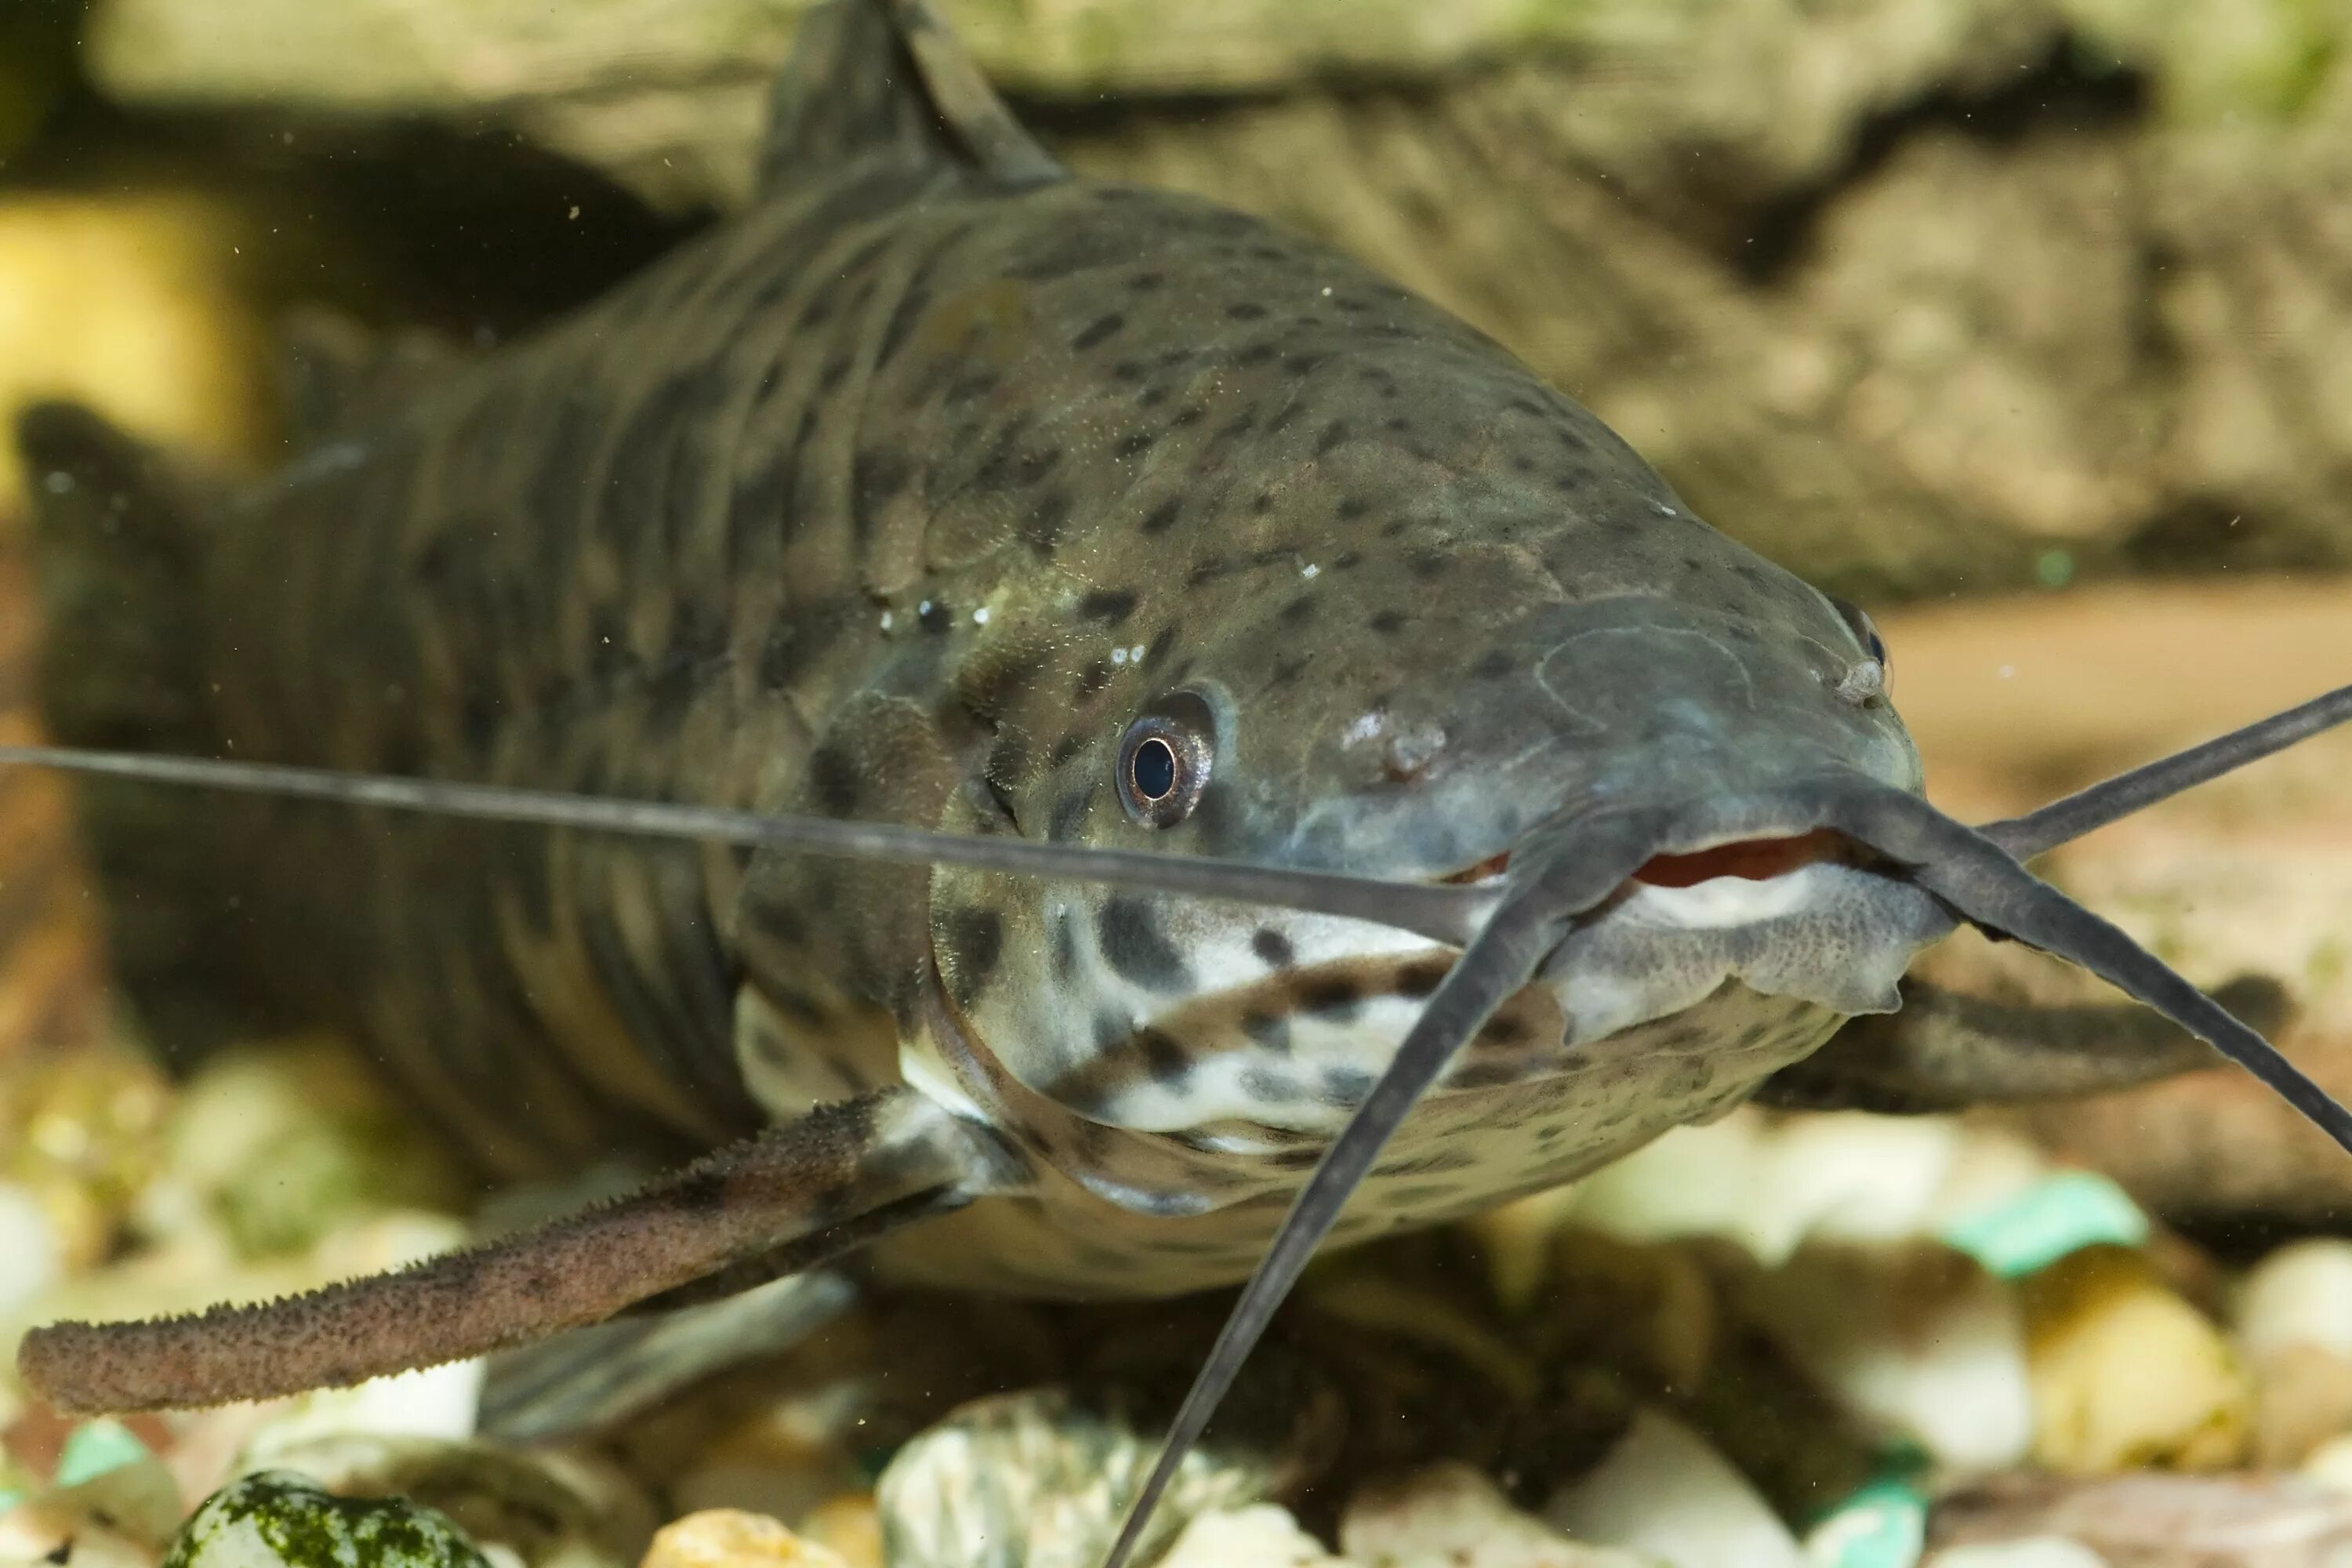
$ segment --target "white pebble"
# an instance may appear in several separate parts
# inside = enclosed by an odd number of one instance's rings
[[[63,1243],[48,1215],[30,1191],[13,1184],[0,1183],[0,1316],[5,1316],[44,1293],[63,1276]]]
[[[1647,1552],[1677,1568],[1799,1568],[1801,1550],[1784,1524],[1742,1475],[1687,1427],[1654,1409],[1639,1412],[1631,1429],[1596,1469],[1553,1497],[1543,1512],[1548,1521],[1579,1540]]]
[[[2352,1361],[2352,1242],[2329,1238],[2297,1242],[2273,1252],[2246,1278],[2237,1303],[2236,1326],[2239,1346],[2249,1361],[2260,1364],[2296,1343],[2309,1343]]]
[[[1963,1255],[1924,1241],[1899,1247],[1853,1248],[1810,1245],[1784,1268],[1757,1279],[1749,1288],[1753,1308],[1790,1358],[1846,1408],[1922,1444],[1941,1463],[1967,1470],[1996,1469],[2022,1461],[2032,1446],[2034,1413],[2021,1317],[2014,1292]]]
[[[1316,1538],[1300,1528],[1288,1510],[1268,1502],[1232,1510],[1214,1510],[1193,1517],[1159,1563],[1159,1568],[1318,1568],[1343,1563],[1329,1554]]]

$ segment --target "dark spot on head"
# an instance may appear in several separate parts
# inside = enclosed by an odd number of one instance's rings
[[[1131,275],[1126,281],[1126,287],[1131,292],[1141,294],[1153,291],[1163,286],[1166,280],[1164,273],[1156,270],[1140,272]]]
[[[1301,979],[1295,993],[1298,1007],[1311,1014],[1338,1022],[1350,1021],[1360,1013],[1362,1000],[1360,990],[1353,979],[1343,975],[1316,975]]]
[[[1057,768],[1066,765],[1085,749],[1087,742],[1083,735],[1074,731],[1064,735],[1056,742],[1050,753],[1051,765]]]
[[[1054,973],[1058,979],[1068,981],[1075,973],[1077,965],[1076,916],[1072,910],[1066,907],[1055,910],[1052,924],[1050,961]]]
[[[1520,1020],[1508,1017],[1496,1017],[1482,1027],[1476,1037],[1480,1044],[1506,1047],[1523,1043],[1528,1037],[1527,1027]]]
[[[1243,1031],[1254,1043],[1269,1051],[1286,1053],[1291,1049],[1290,1025],[1286,1017],[1251,1009],[1242,1015],[1240,1021]]]
[[[1393,609],[1383,609],[1373,614],[1370,618],[1370,626],[1375,633],[1384,637],[1391,637],[1403,630],[1410,621],[1410,617],[1403,612]]]
[[[1093,349],[1121,331],[1126,324],[1124,315],[1114,310],[1102,315],[1090,323],[1070,341],[1072,352],[1084,352]]]
[[[1081,599],[1077,612],[1081,618],[1110,626],[1120,625],[1133,613],[1139,598],[1132,591],[1123,590],[1097,590],[1089,593]]]
[[[1448,558],[1444,552],[1435,551],[1419,551],[1412,553],[1407,560],[1408,569],[1413,576],[1423,581],[1429,581],[1444,574],[1448,565]]]
[[[960,405],[983,397],[995,391],[1001,384],[1001,377],[997,372],[984,368],[971,372],[950,384],[943,395],[946,402],[950,405]]]
[[[1315,354],[1302,353],[1286,356],[1283,362],[1283,368],[1286,374],[1293,377],[1304,377],[1325,363],[1325,356]]]
[[[1278,619],[1286,625],[1294,626],[1301,625],[1312,617],[1318,606],[1318,602],[1312,594],[1302,594],[1288,604],[1278,613]]]
[[[1120,976],[1146,989],[1161,992],[1181,991],[1191,983],[1191,972],[1181,952],[1162,934],[1150,905],[1136,898],[1115,894],[1105,900],[1097,915],[1097,940],[1106,961]]]
[[[1395,973],[1394,993],[1410,1000],[1430,996],[1443,981],[1450,968],[1449,963],[1442,958],[1414,960],[1401,965]]]
[[[1049,820],[1048,837],[1055,841],[1066,841],[1075,838],[1091,809],[1098,786],[1097,783],[1091,783],[1063,795],[1055,804]]]
[[[1345,496],[1335,506],[1335,516],[1340,521],[1351,521],[1360,520],[1370,511],[1371,504],[1367,499],[1358,496]]]
[[[952,613],[942,600],[930,599],[920,602],[918,607],[918,621],[923,630],[939,634],[947,630],[954,624]]]
[[[1136,1033],[1135,1041],[1141,1053],[1146,1070],[1157,1084],[1172,1089],[1180,1086],[1189,1075],[1193,1066],[1193,1058],[1177,1039],[1161,1030],[1148,1027]]]
[[[1518,660],[1507,649],[1496,648],[1482,654],[1471,668],[1472,676],[1481,679],[1495,679],[1513,675],[1518,669]]]
[[[1224,312],[1228,319],[1238,321],[1253,321],[1264,319],[1268,313],[1267,309],[1262,304],[1252,301],[1241,301],[1227,306]]]
[[[1240,1084],[1244,1093],[1256,1101],[1268,1104],[1281,1104],[1301,1098],[1302,1087],[1297,1079],[1287,1074],[1278,1073],[1264,1068],[1253,1068],[1241,1074]]]
[[[1316,457],[1320,458],[1328,455],[1349,438],[1350,427],[1345,419],[1335,419],[1327,425],[1319,435],[1313,450]]]
[[[1246,368],[1263,364],[1275,358],[1277,351],[1273,343],[1262,342],[1247,344],[1234,355],[1235,365]]]
[[[1318,1098],[1326,1103],[1337,1106],[1351,1106],[1361,1101],[1370,1092],[1373,1083],[1372,1075],[1362,1069],[1350,1067],[1335,1067],[1326,1070],[1321,1076]]]
[[[1055,488],[1040,496],[1020,525],[1022,538],[1039,554],[1052,554],[1069,519],[1073,504],[1066,491]]]
[[[1310,661],[1304,656],[1279,661],[1269,673],[1266,683],[1270,689],[1277,689],[1293,683],[1306,671]]]
[[[974,908],[954,910],[947,918],[944,942],[948,957],[952,994],[960,1004],[969,1005],[992,976],[1003,951],[1003,921],[994,910]]]
[[[1199,404],[1189,404],[1176,412],[1171,418],[1171,428],[1187,428],[1198,423],[1205,417],[1206,409]]]
[[[1153,507],[1139,523],[1139,531],[1147,536],[1155,536],[1165,531],[1175,523],[1182,509],[1181,495],[1169,496]]]
[[[1157,433],[1149,431],[1137,431],[1123,437],[1116,445],[1114,449],[1117,456],[1123,459],[1133,458],[1149,450],[1158,440]]]
[[[835,816],[854,816],[863,790],[855,762],[845,749],[830,743],[818,746],[810,758],[809,784],[816,803],[826,812]]]
[[[1291,967],[1296,962],[1295,947],[1283,933],[1274,928],[1261,926],[1252,936],[1252,950],[1259,959],[1272,968],[1282,969]]]
[[[1091,697],[1100,692],[1110,681],[1112,669],[1106,660],[1095,659],[1085,666],[1076,685],[1076,695],[1082,699]]]

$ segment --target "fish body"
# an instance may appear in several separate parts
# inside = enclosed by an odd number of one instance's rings
[[[1718,803],[1724,826],[1675,850],[1801,836],[1811,825],[1735,809],[1832,770],[1916,793],[1919,764],[1855,616],[1704,524],[1618,437],[1486,336],[1329,248],[1192,197],[1068,177],[1002,139],[946,142],[906,86],[826,100],[806,80],[901,81],[894,43],[854,3],[820,15],[803,58],[856,68],[786,80],[763,198],[582,313],[315,443],[283,471],[214,507],[188,545],[186,668],[203,747],[231,757],[839,816],[1433,881],[1477,878],[1535,826],[1572,808]],[[1168,1293],[1240,1279],[1448,968],[1452,947],[1368,921],[942,868],[929,871],[248,801],[204,804],[203,968],[237,973],[288,1015],[341,1025],[485,1166],[513,1176],[699,1149],[875,1089],[909,1083],[972,1133],[971,1206],[877,1244],[881,1267],[904,1278],[1041,1294]],[[1891,1010],[1903,965],[1952,921],[1929,895],[1831,847],[1755,875],[1635,880],[1497,1013],[1398,1132],[1337,1232],[1344,1239],[1451,1217],[1576,1177],[1679,1123],[1719,1115],[1859,1013]],[[1181,813],[1136,795],[1162,763],[1187,773]]]

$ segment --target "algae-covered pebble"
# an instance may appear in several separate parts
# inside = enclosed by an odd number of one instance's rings
[[[271,1471],[247,1476],[215,1493],[204,1503],[179,1533],[164,1560],[164,1568],[491,1568],[484,1555],[444,1514],[402,1499],[349,1500],[335,1497],[299,1476]]]
[[[1076,1401],[1062,1391],[1046,1390],[976,1401],[900,1448],[877,1484],[886,1559],[894,1568],[1095,1568],[1115,1538],[1126,1508],[1156,1458],[1160,1438],[1116,1409]],[[1220,1443],[1216,1432],[1184,1458],[1155,1516],[1138,1561],[1148,1561],[1194,1515],[1213,1510],[1237,1509],[1265,1499],[1273,1488],[1275,1467],[1265,1455]]]
[[[639,1568],[849,1568],[845,1560],[831,1550],[798,1535],[779,1521],[766,1516],[736,1510],[710,1510],[690,1514],[666,1526],[656,1534]]]

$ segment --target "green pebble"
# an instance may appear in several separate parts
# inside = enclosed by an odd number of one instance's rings
[[[444,1513],[404,1499],[340,1499],[290,1471],[262,1471],[232,1483],[206,1500],[175,1538],[162,1568],[489,1568],[487,1559]]]
[[[1927,1496],[1908,1480],[1884,1475],[1865,1485],[1828,1514],[1805,1541],[1805,1559],[1809,1568],[1912,1568],[1923,1555],[1927,1509]]]
[[[2063,549],[2050,549],[2042,552],[2035,561],[2035,577],[2042,587],[2049,589],[2062,588],[2071,582],[2074,574],[2075,565],[2072,553]]]
[[[2147,1216],[2118,1186],[2105,1177],[2087,1172],[2068,1172],[2051,1176],[2002,1203],[1956,1217],[1943,1227],[1940,1239],[1974,1258],[1998,1278],[2016,1278],[2034,1273],[2071,1253],[2091,1245],[2110,1244],[2137,1247],[2146,1243],[2150,1230]]]
[[[109,1418],[100,1418],[80,1425],[68,1436],[61,1452],[53,1482],[59,1488],[75,1486],[122,1466],[150,1457],[148,1447],[121,1424]]]

